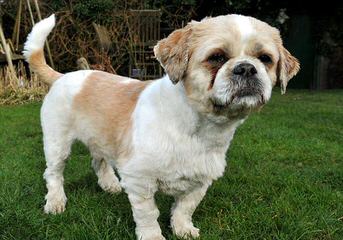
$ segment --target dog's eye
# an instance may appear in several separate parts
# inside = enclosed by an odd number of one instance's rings
[[[228,59],[224,54],[220,53],[216,53],[212,55],[208,58],[208,62],[210,62],[212,64],[221,64],[225,63]]]
[[[263,54],[259,56],[258,59],[263,63],[268,64],[272,63],[272,61],[271,57],[265,54]]]

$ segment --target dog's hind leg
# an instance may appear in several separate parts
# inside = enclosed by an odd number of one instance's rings
[[[112,193],[117,193],[121,191],[121,188],[120,183],[113,169],[109,163],[104,159],[98,156],[92,152],[92,156],[93,158],[92,162],[92,166],[98,178],[98,183],[99,185],[104,191]]]
[[[46,201],[44,208],[44,212],[55,214],[64,212],[67,199],[64,190],[63,184],[64,180],[63,175],[66,160],[70,154],[71,148],[75,135],[70,108],[70,103],[66,99],[65,94],[62,90],[61,85],[55,84],[46,97],[41,108],[41,122],[43,133],[44,150],[46,162],[46,169],[43,176],[46,181],[46,184],[48,192],[45,197]]]
[[[46,161],[46,169],[44,173],[44,177],[48,191],[47,195],[45,196],[46,202],[44,209],[45,212],[54,214],[64,212],[67,199],[64,191],[63,184],[64,180],[63,173],[65,165],[65,161],[69,155],[73,139],[66,133],[62,131],[57,131],[57,127],[55,131],[44,131],[44,149]]]

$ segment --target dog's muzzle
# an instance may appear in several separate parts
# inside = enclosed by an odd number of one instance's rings
[[[263,85],[257,74],[257,71],[254,65],[249,63],[241,63],[234,67],[232,71],[232,73],[231,80],[233,84],[232,85],[233,88],[231,92],[232,94],[232,100],[235,98],[253,97],[257,97],[262,99],[263,101]]]
[[[237,107],[242,108],[250,108],[258,107],[266,103],[263,94],[264,90],[262,81],[259,77],[256,67],[252,64],[244,62],[236,65],[233,69],[229,80],[231,83],[227,91],[228,96],[225,102],[223,102],[223,99],[219,99],[215,97],[211,99],[216,112],[220,112],[226,109],[233,107],[236,109]]]

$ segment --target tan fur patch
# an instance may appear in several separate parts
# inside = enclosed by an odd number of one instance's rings
[[[156,57],[163,67],[168,74],[171,81],[175,84],[181,79],[182,79],[187,69],[188,62],[191,54],[189,50],[188,41],[191,35],[191,29],[189,25],[182,29],[176,30],[170,34],[167,38],[160,40],[154,48],[154,52]]]
[[[73,106],[78,116],[85,116],[90,122],[91,132],[96,136],[91,136],[95,141],[87,144],[92,144],[101,145],[99,149],[110,148],[115,157],[122,159],[122,157],[128,155],[130,151],[132,121],[131,117],[136,105],[139,96],[151,81],[141,81],[115,75],[99,71],[89,75],[82,88],[79,94],[75,96]],[[89,146],[91,150],[93,146]]]
[[[63,74],[60,73],[54,70],[50,67],[47,64],[45,60],[43,49],[37,51],[32,53],[28,60],[28,61],[30,65],[30,69],[38,75],[41,80],[51,85],[54,81],[61,77]]]
[[[281,45],[279,45],[280,56],[279,67],[278,65],[279,73],[279,79],[281,88],[281,92],[283,95],[286,91],[286,88],[288,83],[291,78],[297,74],[300,69],[300,65],[298,59],[291,55],[287,49],[286,49]]]

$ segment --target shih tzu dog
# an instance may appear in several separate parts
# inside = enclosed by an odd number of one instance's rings
[[[212,182],[223,175],[226,165],[225,155],[237,127],[243,123],[249,114],[261,108],[270,99],[273,86],[279,81],[284,94],[288,81],[299,71],[299,62],[284,47],[278,30],[255,18],[238,15],[230,15],[207,18],[199,22],[193,21],[183,28],[174,31],[166,38],[158,42],[154,49],[155,56],[165,70],[166,76],[154,81],[141,81],[100,71],[84,70],[62,74],[49,67],[46,63],[43,50],[45,40],[55,24],[55,16],[53,15],[36,24],[29,35],[24,48],[24,54],[32,70],[44,81],[51,85],[50,91],[46,96],[41,109],[41,121],[44,137],[44,149],[47,167],[44,174],[48,190],[44,212],[54,214],[64,212],[67,199],[63,187],[63,172],[73,141],[77,139],[83,142],[90,150],[92,157],[92,165],[98,178],[98,183],[103,190],[114,193],[120,192],[123,187],[131,204],[136,227],[137,239],[148,240],[157,240],[164,239],[158,221],[159,211],[154,200],[154,194],[160,190],[175,197],[171,218],[171,228],[178,237],[195,238],[199,236],[199,229],[192,224],[192,215]],[[120,180],[116,176],[114,168],[119,172]]]

